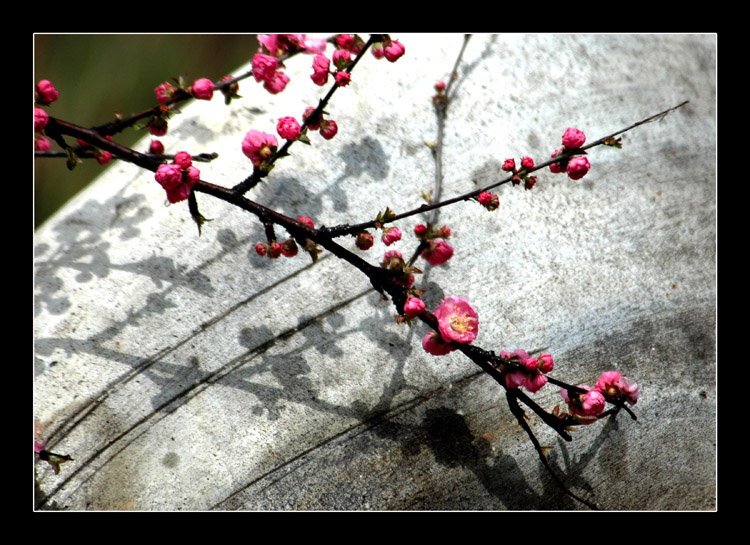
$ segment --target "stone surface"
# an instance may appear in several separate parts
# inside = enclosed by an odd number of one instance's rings
[[[169,206],[151,174],[118,162],[35,233],[35,414],[53,451],[73,456],[56,476],[46,464],[37,465],[39,508],[170,510],[248,509],[253,510],[509,510],[585,508],[560,492],[508,409],[502,389],[458,352],[438,359],[422,352],[423,323],[411,329],[394,323],[392,305],[381,301],[362,274],[325,253],[314,267],[306,257],[273,261],[259,258],[252,248],[265,237],[255,217],[200,194],[200,210],[210,219],[200,238],[184,203]],[[661,121],[639,127],[625,136],[623,149],[591,149],[592,171],[579,182],[543,171],[533,191],[502,186],[500,210],[490,213],[470,201],[441,210],[439,222],[451,226],[456,256],[445,266],[426,269],[418,282],[431,309],[446,295],[466,295],[480,314],[478,345],[486,349],[543,349],[556,357],[555,377],[568,382],[592,384],[603,370],[616,369],[643,385],[635,422],[623,414],[613,421],[580,429],[569,444],[558,439],[532,414],[529,421],[543,443],[555,446],[549,458],[572,490],[610,510],[703,510],[716,508],[716,36],[710,35],[512,35],[474,35],[467,48],[446,126],[443,196],[452,196],[501,178],[500,165],[506,157],[548,158],[568,126],[579,127],[593,140],[689,99],[690,103]],[[399,212],[416,207],[433,185],[434,163],[426,143],[436,140],[436,123],[430,100],[433,82],[447,77],[462,44],[462,34],[399,36],[407,54],[395,64],[367,56],[355,69],[350,87],[339,90],[327,110],[340,128],[331,142],[311,134],[312,146],[298,145],[248,197],[292,216],[305,215],[326,226],[369,220],[387,206]],[[226,107],[219,97],[185,106],[163,139],[168,151],[218,152],[217,161],[200,167],[203,180],[230,187],[252,172],[239,144],[250,128],[274,132],[277,119],[316,104],[324,91],[310,83],[310,57],[289,60],[290,87],[273,97],[251,79],[241,83],[241,99]],[[410,253],[417,216],[399,224],[406,235],[394,248]],[[548,385],[532,397],[549,410],[560,401],[558,390]],[[377,263],[384,249],[380,242],[364,257]]]

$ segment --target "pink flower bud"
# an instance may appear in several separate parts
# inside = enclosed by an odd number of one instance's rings
[[[161,164],[158,168],[155,174],[155,179],[166,191],[174,188],[182,181],[182,173],[179,167],[174,164]]]
[[[40,102],[44,104],[49,104],[57,100],[59,93],[53,85],[49,80],[42,80],[37,83],[37,92]]]
[[[345,71],[338,71],[335,76],[336,81],[337,85],[341,87],[346,86],[350,83],[351,79],[350,73]]]
[[[206,78],[196,79],[191,88],[192,94],[196,99],[209,100],[212,98],[214,91],[214,86],[213,82],[209,79]]]
[[[525,366],[528,371],[532,372],[537,370],[539,364],[537,359],[532,357],[529,357],[525,362],[523,362],[524,368]]]
[[[445,342],[439,334],[433,331],[426,334],[422,341],[423,349],[428,353],[435,356],[440,356],[445,355],[457,349]]]
[[[311,76],[311,78],[315,84],[321,86],[327,83],[330,66],[330,61],[324,54],[318,54],[313,59],[313,63],[312,65],[314,72]]]
[[[262,162],[271,157],[278,147],[278,143],[275,136],[256,130],[252,130],[247,133],[242,143],[242,152],[252,161],[255,166],[260,166]]]
[[[423,224],[417,224],[419,225],[415,226],[414,231],[416,237],[421,240],[424,236],[427,231],[427,226]]]
[[[284,247],[281,243],[275,242],[270,246],[268,253],[269,257],[275,259],[281,256],[284,249]]]
[[[94,155],[98,163],[103,166],[110,162],[112,158],[112,154],[108,151],[97,151]]]
[[[164,82],[155,88],[154,90],[157,100],[161,105],[173,98],[177,89],[173,85],[168,82]]]
[[[582,156],[578,156],[573,158],[568,162],[567,171],[568,176],[573,180],[577,180],[585,176],[588,172],[590,168],[590,164],[587,158]]]
[[[604,396],[599,392],[586,385],[579,385],[578,387],[588,391],[584,394],[580,394],[570,395],[566,389],[562,389],[560,393],[563,398],[567,403],[570,414],[583,424],[589,424],[596,421],[596,416],[604,410],[606,403]]]
[[[445,82],[441,80],[436,83],[435,82],[434,88],[438,93],[442,92],[445,90],[446,86]]]
[[[476,312],[465,298],[457,296],[451,296],[446,298],[442,301],[441,305],[436,308],[433,313],[437,319],[441,336],[447,342],[452,341],[469,344],[476,339],[478,332],[478,316]]]
[[[421,257],[428,261],[432,266],[437,266],[445,263],[454,255],[454,249],[442,240],[432,240],[429,247],[422,252]]]
[[[447,226],[442,226],[438,231],[438,236],[445,239],[450,238],[451,234],[451,229]]]
[[[192,158],[189,152],[181,151],[176,154],[174,158],[174,162],[180,169],[185,170],[189,168],[192,164]]]
[[[363,232],[357,234],[355,241],[356,246],[361,250],[368,250],[373,246],[374,242],[374,238],[372,234],[368,232]]]
[[[404,314],[410,318],[414,318],[421,314],[425,311],[425,304],[423,300],[417,297],[409,297],[404,305]]]
[[[51,148],[51,141],[47,138],[43,136],[34,139],[34,149],[38,151],[49,151]]]
[[[404,46],[399,42],[397,40],[393,40],[385,47],[384,51],[384,55],[389,62],[395,62],[404,54],[405,50]]]
[[[298,216],[297,219],[299,222],[304,224],[311,228],[314,228],[314,222],[308,217]]]
[[[340,34],[336,36],[336,42],[339,47],[346,50],[350,50],[354,43],[354,37],[350,34]]]
[[[524,181],[524,186],[525,190],[531,190],[537,182],[537,177],[533,176],[528,178]]]
[[[565,172],[565,168],[558,162],[550,165],[549,167],[551,172],[556,173],[560,173]],[[554,158],[558,156],[563,152],[563,148],[558,148],[549,158]]]
[[[534,393],[540,389],[546,384],[548,380],[546,376],[540,373],[533,373],[535,374],[526,377],[526,381],[523,385],[525,389],[532,393]]]
[[[548,373],[552,371],[554,366],[553,359],[551,355],[547,354],[544,354],[539,357],[539,370],[543,373]]]
[[[49,121],[49,117],[46,111],[41,108],[35,107],[34,110],[34,128],[35,132],[42,132],[48,123]]]
[[[402,233],[398,227],[391,228],[385,229],[383,234],[382,239],[386,246],[390,246],[393,243],[401,239]]]
[[[568,128],[563,135],[562,142],[564,146],[569,149],[580,148],[585,143],[586,139],[585,134],[581,131],[575,128]]]
[[[253,76],[257,82],[267,81],[273,78],[278,66],[277,58],[259,53],[252,58]]]
[[[158,155],[162,155],[164,152],[164,147],[162,143],[158,140],[152,140],[150,145],[149,148],[149,153]]]
[[[307,126],[310,130],[319,130],[322,116],[317,116],[316,120],[310,120],[310,116],[315,112],[316,108],[312,107],[307,107],[304,112],[302,118],[304,123],[308,123]]]
[[[291,79],[282,72],[276,72],[271,79],[265,81],[263,86],[269,93],[273,94],[277,94],[283,91],[290,80]]]
[[[479,203],[483,205],[487,210],[492,211],[498,208],[499,204],[499,198],[497,194],[486,192],[481,192],[478,197]]]
[[[294,117],[288,117],[283,117],[278,120],[277,129],[278,134],[283,138],[287,140],[295,140],[301,135],[301,127]]]
[[[321,122],[320,133],[322,137],[328,140],[332,139],[337,133],[338,129],[336,122],[332,120],[322,120]]]
[[[164,118],[160,117],[155,117],[150,120],[148,125],[149,129],[149,133],[154,136],[163,136],[167,133],[168,127],[168,122]]]
[[[524,169],[530,170],[534,168],[534,162],[532,158],[528,157],[523,157],[521,160],[522,167],[526,168]]]
[[[282,255],[286,257],[292,257],[298,254],[298,247],[294,239],[288,239],[283,245],[282,251]]]
[[[261,256],[265,256],[268,250],[268,248],[267,244],[263,243],[259,243],[255,246],[255,250],[257,254]]]

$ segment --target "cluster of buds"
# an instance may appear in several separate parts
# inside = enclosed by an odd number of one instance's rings
[[[321,53],[325,50],[326,44],[325,40],[308,38],[305,34],[270,34],[266,35],[259,35],[260,50],[254,56],[252,62],[254,79],[258,82],[262,82],[265,89],[272,94],[277,94],[283,91],[291,79],[279,69],[284,67],[279,58],[286,54],[294,53],[300,51],[305,53],[316,54]]]
[[[277,258],[281,256],[288,257],[293,257],[298,254],[299,248],[297,243],[292,237],[283,242],[279,242],[275,240],[269,240],[268,242],[256,244],[255,249],[257,254],[261,256],[267,256],[273,259]],[[305,252],[309,252],[315,261],[318,255],[321,251],[313,241],[306,239],[303,244]],[[296,220],[314,230],[314,221],[308,217],[302,216],[298,216]]]
[[[586,175],[591,167],[589,161],[586,156],[577,155],[557,162],[550,165],[550,171],[554,173],[567,173],[570,178],[574,180],[578,180]],[[575,128],[568,128],[565,132],[562,139],[563,147],[556,150],[551,156],[552,159],[559,156],[564,152],[580,149],[586,141],[586,135],[581,131]],[[582,151],[578,153],[586,153]]]
[[[324,139],[329,140],[333,138],[338,132],[338,128],[337,123],[333,120],[324,118],[322,114],[328,114],[322,110],[319,114],[313,115],[317,109],[313,107],[307,107],[303,114],[303,122],[307,123],[307,129],[314,131],[319,131],[320,134]]]
[[[411,288],[415,281],[414,273],[421,273],[422,271],[415,267],[407,267],[402,255],[398,250],[390,250],[385,253],[382,261],[380,262],[380,266],[394,273],[393,278],[395,282],[408,288]]]
[[[415,226],[414,231],[416,237],[421,241],[427,244],[426,249],[421,252],[420,256],[433,266],[442,265],[452,258],[454,253],[454,249],[444,241],[451,237],[451,231],[449,227],[443,226],[438,229],[428,223]]]
[[[92,145],[81,139],[76,139],[79,145],[84,147],[93,148],[94,156],[99,164],[103,166],[107,164],[112,158],[112,154],[108,151],[102,150],[97,147]],[[106,139],[112,140],[112,136],[106,136]]]
[[[616,371],[606,371],[600,377],[593,388],[584,384],[577,386],[585,391],[585,393],[570,394],[567,389],[562,389],[560,393],[567,404],[571,417],[581,424],[590,424],[596,421],[604,410],[606,401],[620,406],[626,403],[633,405],[637,402],[640,389],[639,385],[635,382],[626,378],[620,373]],[[562,413],[561,417],[566,416]]]
[[[46,111],[41,106],[48,106],[58,99],[59,93],[52,83],[48,80],[42,80],[37,83],[35,91],[34,124],[34,149],[40,151],[47,151],[51,149],[51,143],[49,139],[44,136],[44,130],[49,122],[49,116]]]
[[[553,370],[554,365],[553,358],[548,354],[544,354],[536,358],[532,357],[524,350],[517,350],[513,352],[505,351],[500,351],[500,358],[516,364],[518,364],[503,370],[507,388],[522,387],[533,393],[542,388],[547,382],[546,374]]]
[[[200,178],[200,171],[192,165],[192,156],[183,150],[175,155],[174,162],[160,165],[155,174],[155,179],[165,190],[167,194],[167,198],[170,203],[175,203],[187,199],[190,195],[195,184]]]
[[[523,182],[525,190],[531,190],[537,182],[537,178],[534,176],[530,176],[530,172],[534,169],[534,160],[530,157],[526,156],[521,158],[521,168],[517,169],[514,159],[510,158],[505,160],[502,167],[502,170],[512,173],[512,184],[515,186]]]
[[[373,44],[372,53],[378,60],[384,57],[390,62],[396,62],[405,52],[404,46],[397,40],[392,40],[387,34],[382,41]]]

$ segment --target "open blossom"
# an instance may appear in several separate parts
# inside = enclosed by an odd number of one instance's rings
[[[246,135],[242,143],[242,152],[252,161],[255,166],[260,166],[262,162],[270,158],[276,150],[278,143],[275,136],[256,130],[251,130]]]
[[[451,296],[444,299],[440,306],[435,309],[433,313],[437,319],[441,335],[445,341],[452,341],[469,344],[476,339],[478,332],[478,316],[476,312],[465,298],[457,296]]]
[[[573,158],[568,162],[567,169],[567,173],[570,178],[574,180],[577,180],[585,176],[588,172],[590,168],[590,163],[586,157],[579,156]]]
[[[632,404],[637,403],[640,388],[637,383],[622,376],[622,374],[616,371],[607,371],[601,375],[595,386],[595,390],[599,391],[607,400],[615,401],[621,399]]]
[[[395,227],[385,229],[382,237],[382,241],[388,246],[397,241],[401,239],[402,233],[399,228]]]
[[[576,148],[580,148],[584,144],[586,139],[585,134],[581,131],[575,128],[568,128],[563,135],[562,142],[565,147],[571,149]]]
[[[42,80],[37,83],[37,91],[38,99],[41,103],[45,104],[49,104],[57,100],[59,93],[53,85],[49,80]]]
[[[213,82],[209,79],[205,78],[201,78],[196,80],[193,84],[191,88],[192,94],[195,98],[205,100],[210,100],[213,96],[214,90],[214,86]]]
[[[441,335],[433,331],[431,331],[424,336],[422,342],[423,349],[428,353],[435,356],[440,356],[445,355],[457,349],[456,348],[444,340]]]
[[[410,296],[404,305],[404,314],[410,318],[414,318],[424,312],[426,307],[424,302],[421,298]]]
[[[454,252],[453,248],[442,240],[431,240],[428,248],[421,253],[421,257],[428,261],[432,266],[437,266],[445,263],[453,256]]]
[[[278,120],[277,131],[281,137],[287,140],[296,140],[300,136],[301,128],[295,117],[286,116],[288,117],[283,117]]]

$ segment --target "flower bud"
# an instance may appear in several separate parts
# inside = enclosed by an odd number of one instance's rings
[[[568,163],[567,169],[566,170],[569,177],[574,180],[577,180],[585,176],[588,172],[590,168],[590,164],[587,158],[582,156],[578,156],[571,159]]]
[[[575,128],[568,128],[563,135],[562,142],[565,147],[569,149],[580,148],[585,143],[586,139],[585,134],[581,131]]]

